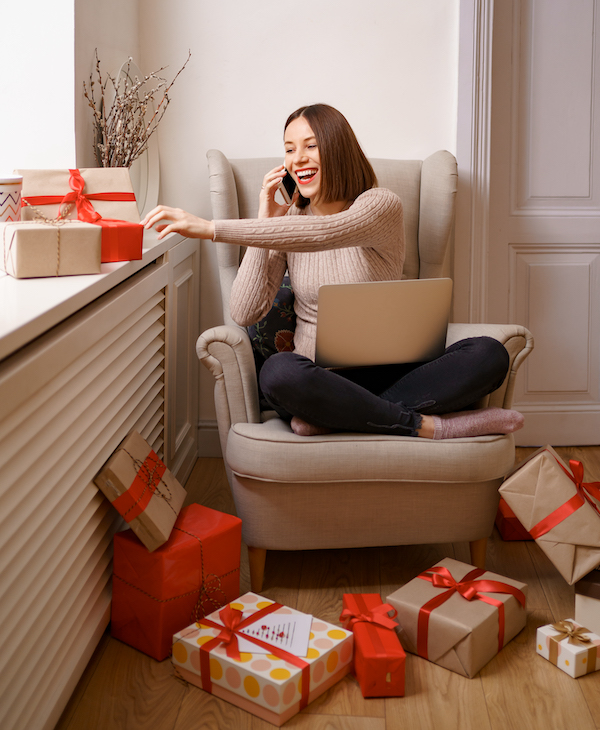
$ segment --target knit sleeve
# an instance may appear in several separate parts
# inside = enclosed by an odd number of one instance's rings
[[[215,221],[215,241],[267,249],[300,252],[318,251],[360,246],[377,248],[389,246],[390,241],[403,236],[403,215],[402,204],[398,196],[385,188],[373,188],[361,194],[348,209],[334,215],[324,216],[290,215],[272,218]]]
[[[233,284],[230,299],[230,312],[234,321],[241,326],[249,326],[259,321],[270,310],[284,275],[287,266],[285,253],[254,248],[247,248]]]

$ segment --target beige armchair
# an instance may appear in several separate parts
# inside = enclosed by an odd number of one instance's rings
[[[249,554],[252,589],[261,590],[267,550],[321,549],[469,541],[473,565],[484,568],[487,539],[492,531],[499,498],[497,489],[515,461],[513,435],[495,435],[440,441],[406,437],[355,433],[342,433],[310,437],[295,436],[288,425],[272,413],[260,413],[253,351],[247,333],[230,319],[229,296],[240,258],[239,247],[216,243],[225,323],[203,333],[197,343],[198,357],[215,376],[215,402],[222,453]],[[451,154],[442,150],[421,161],[372,160],[380,185],[396,192],[403,201],[407,244],[405,274],[408,278],[448,276],[457,180],[456,161]],[[229,160],[216,149],[208,152],[213,219],[255,217],[263,173],[281,163],[279,158]],[[501,341],[509,351],[511,367],[504,383],[480,404],[510,408],[517,369],[533,347],[533,337],[522,325],[451,324],[448,331],[448,345],[467,336],[489,335]]]

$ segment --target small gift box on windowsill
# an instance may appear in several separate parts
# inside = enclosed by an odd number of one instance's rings
[[[344,627],[353,631],[355,640],[354,659],[354,671],[364,697],[390,697],[405,696],[405,667],[406,655],[396,633],[397,623],[394,619],[396,612],[389,604],[384,604],[378,594],[343,594],[343,609],[340,619]],[[393,611],[393,616],[388,615]]]
[[[83,168],[56,170],[19,170],[18,174],[23,177],[22,198],[22,220],[32,220],[38,210],[47,218],[67,217],[100,226],[102,238],[101,262],[112,262],[142,259],[143,228],[140,223],[140,218],[128,168]]]
[[[0,223],[0,269],[15,278],[31,278],[76,275],[98,274],[101,270],[101,231],[98,226],[78,221],[60,221],[47,219],[35,221]]]
[[[579,624],[572,619],[569,619],[537,628],[536,643],[537,653],[561,669],[571,677],[576,678],[597,671],[600,667],[600,636]]]
[[[527,586],[520,582],[446,558],[387,597],[387,601],[398,611],[399,635],[405,649],[457,673],[472,678],[511,640],[524,628],[526,621],[525,603]]]
[[[122,516],[149,551],[153,551],[168,540],[187,493],[183,487],[138,432],[133,431],[119,446],[94,479],[95,483]]]

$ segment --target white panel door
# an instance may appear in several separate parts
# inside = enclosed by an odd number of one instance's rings
[[[600,444],[600,126],[600,46],[600,0],[504,0],[494,6],[489,226],[489,236],[484,257],[483,316],[488,322],[516,322],[531,329],[536,347],[519,374],[514,406],[526,415],[526,427],[517,434],[517,444]]]

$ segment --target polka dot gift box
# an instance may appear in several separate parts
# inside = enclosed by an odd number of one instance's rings
[[[536,652],[572,677],[576,678],[591,673],[600,669],[600,636],[590,631],[576,622],[572,619],[567,619],[554,624],[542,626],[537,629],[536,640]]]
[[[247,627],[261,627],[266,616],[281,617],[282,624],[304,614],[253,593],[247,593],[224,608],[211,614],[174,635],[172,658],[177,676],[277,726],[281,725],[337,682],[351,670],[353,654],[353,633],[312,617],[307,656],[297,657],[277,646],[255,639],[256,652],[239,651],[237,639]],[[261,648],[270,653],[259,653]]]

